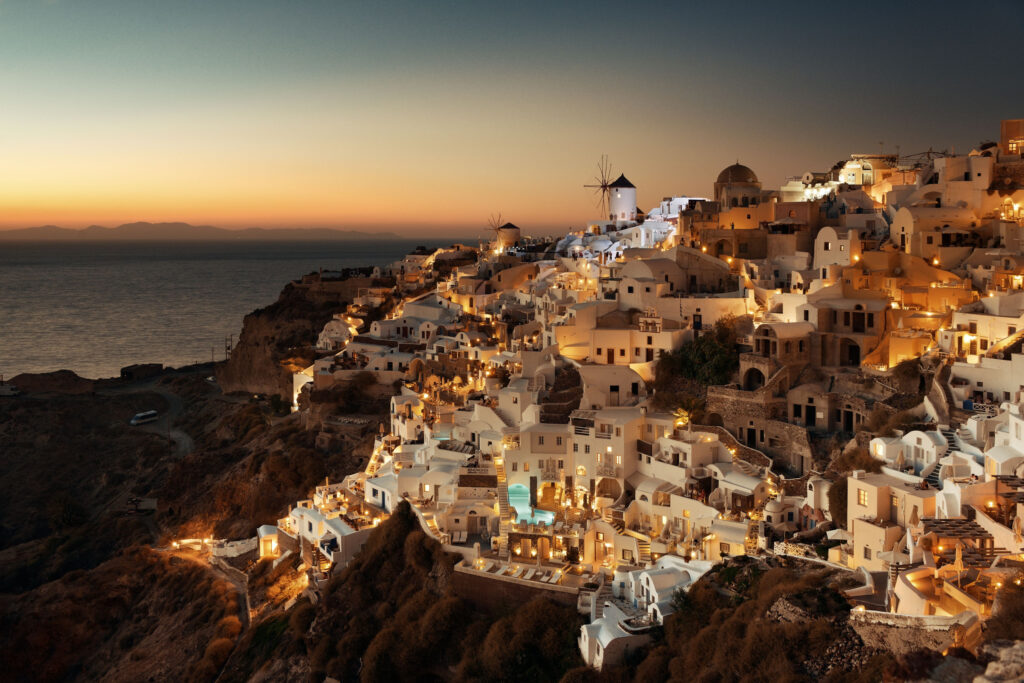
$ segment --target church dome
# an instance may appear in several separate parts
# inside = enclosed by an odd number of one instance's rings
[[[738,163],[736,163],[724,169],[719,175],[716,182],[720,184],[745,183],[759,183],[758,179],[756,175],[750,168]]]

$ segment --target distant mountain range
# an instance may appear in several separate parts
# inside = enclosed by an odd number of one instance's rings
[[[70,229],[52,225],[10,230],[0,230],[0,241],[65,241],[72,242],[95,241],[307,241],[404,239],[399,235],[389,232],[354,231],[325,228],[263,228],[227,229],[204,225],[198,226],[185,223],[159,223],[135,222],[111,228],[96,225],[81,229]]]

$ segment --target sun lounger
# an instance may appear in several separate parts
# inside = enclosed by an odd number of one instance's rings
[[[520,566],[511,574],[512,577],[517,578],[523,573],[524,569],[524,568]]]
[[[528,580],[532,579],[536,572],[536,569],[532,568],[528,570],[527,571],[521,578]]]

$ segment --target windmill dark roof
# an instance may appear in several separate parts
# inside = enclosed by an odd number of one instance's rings
[[[635,189],[635,186],[623,175],[625,174],[621,174],[618,178],[609,185],[610,188],[631,188]]]
[[[509,222],[508,222],[497,228],[500,230],[520,230],[520,228]]]

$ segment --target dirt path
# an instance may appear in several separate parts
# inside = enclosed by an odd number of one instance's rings
[[[157,377],[152,379],[133,383],[109,389],[98,391],[99,395],[111,396],[145,392],[151,392],[160,395],[168,403],[168,409],[154,422],[137,427],[138,430],[163,435],[175,443],[176,453],[179,458],[183,458],[193,451],[195,447],[193,439],[184,431],[173,426],[175,422],[184,410],[184,404],[181,397],[158,383],[161,378]]]

